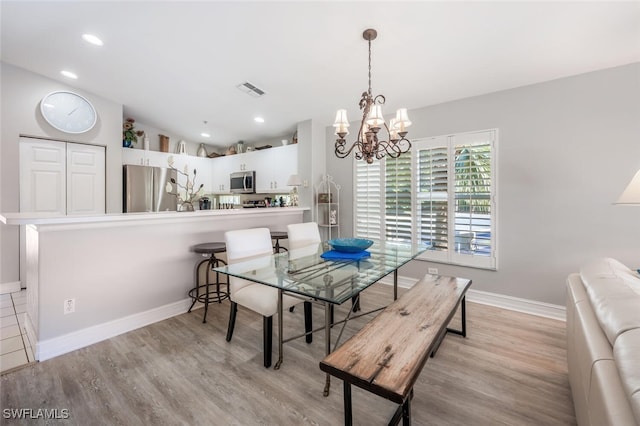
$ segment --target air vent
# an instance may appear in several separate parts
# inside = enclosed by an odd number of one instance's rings
[[[249,82],[245,82],[243,83],[238,85],[237,88],[253,97],[259,97],[264,96],[265,92]]]

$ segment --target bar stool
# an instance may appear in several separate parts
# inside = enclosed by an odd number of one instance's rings
[[[203,323],[206,323],[206,319],[209,303],[216,302],[220,303],[229,297],[228,287],[228,283],[220,282],[220,275],[217,271],[215,282],[211,282],[210,275],[211,270],[221,265],[226,265],[226,262],[214,255],[217,253],[222,253],[226,251],[226,247],[224,242],[215,242],[195,245],[192,251],[204,255],[210,255],[210,257],[199,262],[196,268],[196,287],[190,290],[188,294],[193,300],[188,312],[190,312],[197,301],[204,303],[204,314]],[[200,284],[199,273],[200,267],[207,262],[206,284]],[[216,287],[214,292],[210,292],[210,285],[215,284]],[[221,290],[221,285],[226,286],[226,290]]]
[[[274,253],[279,253],[281,250],[288,251],[286,247],[280,246],[279,241],[282,239],[288,239],[288,235],[286,231],[270,231],[271,236],[272,240],[275,240],[274,251]]]

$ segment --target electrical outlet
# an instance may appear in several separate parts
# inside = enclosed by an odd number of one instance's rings
[[[68,299],[64,301],[63,312],[65,315],[68,314],[75,312],[75,299]]]
[[[438,273],[438,269],[436,268],[428,268],[428,273],[431,274],[437,275]]]

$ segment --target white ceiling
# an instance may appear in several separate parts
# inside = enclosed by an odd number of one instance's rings
[[[367,87],[367,44],[361,32],[370,27],[378,30],[378,37],[373,43],[372,73],[373,93],[386,95],[385,113],[389,114],[399,107],[415,108],[640,61],[640,2],[285,2],[205,2],[161,1],[113,2],[1,1],[1,60],[123,104],[126,115],[189,140],[224,146],[242,139],[249,142],[292,135],[296,123],[310,118],[330,126],[337,108],[347,108],[351,120],[359,119],[358,100]],[[246,80],[267,92],[263,98],[252,98],[235,87]],[[97,34],[105,43],[103,47],[90,46],[80,38],[83,33]],[[71,82],[60,75],[62,68],[74,71],[80,78]],[[208,141],[200,136],[206,122],[212,136]],[[267,121],[257,125],[252,119],[259,114]]]

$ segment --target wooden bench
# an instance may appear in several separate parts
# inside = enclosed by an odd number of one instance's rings
[[[389,424],[397,425],[403,418],[403,425],[411,424],[410,401],[413,395],[413,387],[429,356],[433,356],[446,333],[450,332],[466,336],[465,293],[471,284],[471,280],[446,276],[427,275],[397,300],[387,307],[382,312],[336,350],[325,357],[320,363],[321,370],[343,380],[344,388],[344,409],[345,425],[352,425],[351,384],[400,404]],[[462,326],[461,330],[448,329],[447,326],[461,304]]]

